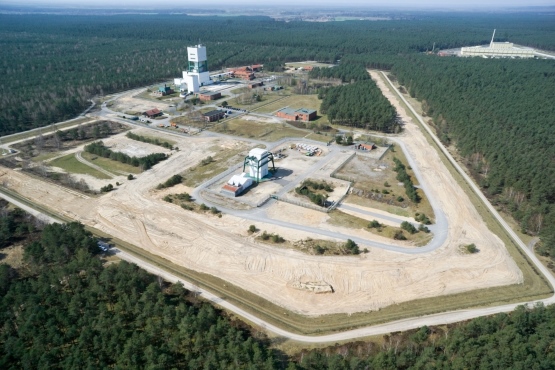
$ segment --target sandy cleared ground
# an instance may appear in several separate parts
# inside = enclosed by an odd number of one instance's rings
[[[234,140],[221,138],[173,138],[181,150],[154,168],[139,175],[136,180],[126,182],[115,191],[97,198],[89,198],[51,184],[38,182],[17,171],[0,168],[0,182],[25,196],[83,222],[189,268],[217,276],[291,310],[313,316],[334,313],[349,313],[374,310],[393,304],[416,299],[522,282],[522,275],[499,239],[489,231],[466,195],[452,178],[435,151],[428,144],[416,125],[406,116],[404,110],[396,106],[406,124],[406,130],[402,138],[409,152],[421,169],[423,180],[432,190],[449,222],[448,238],[441,248],[424,255],[401,254],[369,247],[370,253],[359,256],[309,256],[293,250],[274,247],[256,242],[245,232],[252,221],[229,215],[220,218],[188,212],[175,205],[162,201],[160,192],[152,190],[157,184],[197,163],[220,147],[232,145]],[[325,221],[326,215],[287,204],[279,203],[267,211],[269,216],[301,224],[314,225],[333,230]],[[259,229],[277,233],[291,241],[308,238],[327,239],[320,236],[260,222],[255,222]],[[331,284],[335,294],[316,294],[292,288],[307,282]],[[481,252],[473,255],[461,254],[459,246],[474,242]],[[378,239],[367,232],[334,228],[342,233]],[[392,97],[388,90],[383,88],[386,97]]]
[[[138,93],[133,91],[133,94],[127,94],[117,99],[114,103],[110,108],[112,110],[124,113],[127,112],[139,112],[141,113],[154,108],[158,108],[159,110],[164,111],[168,110],[170,103],[162,102],[163,101],[156,102],[134,97]],[[179,98],[175,98],[175,102],[180,101]]]

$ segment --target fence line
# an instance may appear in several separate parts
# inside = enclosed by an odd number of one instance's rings
[[[336,173],[340,171],[350,160],[356,156],[356,152],[353,152],[348,158],[333,171],[330,173],[330,177],[335,177]]]
[[[327,212],[331,212],[332,210],[336,209],[339,204],[344,200],[349,193],[349,191],[351,187],[351,183],[349,183],[349,185],[345,193],[335,202],[328,208]]]
[[[378,161],[382,160],[382,159],[388,151],[392,148],[393,144],[391,144],[387,146],[387,148],[378,159]]]
[[[272,195],[271,198],[284,202],[299,206],[310,209],[325,213],[329,212],[327,208],[319,207],[315,205],[310,204],[281,197],[276,195]]]

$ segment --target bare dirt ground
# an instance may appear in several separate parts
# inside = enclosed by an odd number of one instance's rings
[[[163,101],[156,102],[134,97],[138,93],[134,92],[131,94],[127,94],[117,99],[111,107],[110,105],[110,109],[123,113],[128,112],[137,112],[141,113],[152,109],[157,108],[162,111],[168,110],[170,103],[162,102]]]
[[[32,179],[23,173],[0,167],[0,183],[39,203],[174,262],[195,270],[214,275],[293,311],[312,316],[375,310],[400,302],[522,282],[522,275],[499,238],[489,231],[466,195],[446,169],[435,150],[431,148],[417,126],[409,119],[402,108],[392,99],[406,124],[406,130],[401,138],[423,174],[423,180],[432,190],[449,222],[448,236],[444,245],[431,253],[420,255],[403,254],[370,247],[370,253],[359,256],[311,256],[292,250],[257,243],[246,231],[251,222],[228,214],[221,218],[186,211],[175,205],[160,200],[161,194],[153,189],[158,183],[198,163],[221,145],[233,144],[236,140],[219,138],[173,138],[182,149],[152,169],[139,175],[136,180],[126,182],[116,190],[97,198],[88,198],[57,186]],[[348,234],[379,239],[368,232],[333,227],[325,223],[325,214],[278,202],[267,211],[270,216],[301,224],[314,225]],[[329,239],[313,234],[289,229],[260,221],[255,223],[259,229],[277,233],[292,241],[308,238]],[[333,287],[334,294],[317,294],[293,288],[308,282],[324,283]],[[462,254],[459,246],[475,243],[480,252],[476,254]],[[378,78],[378,84],[389,99],[393,98]]]
[[[283,121],[277,118],[248,115],[245,115],[241,117],[241,118],[248,121],[252,121],[268,123],[275,123],[279,124],[283,123]]]

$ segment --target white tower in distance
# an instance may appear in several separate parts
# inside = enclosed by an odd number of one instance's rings
[[[209,76],[207,57],[206,47],[200,44],[187,48],[188,56],[188,66],[187,71],[183,71],[183,78],[187,86],[189,93],[195,93],[199,91],[200,86],[208,85],[212,83]]]

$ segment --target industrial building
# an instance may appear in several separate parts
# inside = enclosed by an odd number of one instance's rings
[[[252,68],[247,66],[248,67],[242,67],[230,69],[229,70],[233,75],[235,77],[240,78],[246,80],[251,80],[255,79],[255,76],[252,70]]]
[[[497,58],[501,57],[520,58],[533,58],[535,54],[533,49],[527,48],[515,47],[513,43],[505,42],[494,42],[495,30],[494,31],[490,44],[486,45],[461,48],[461,56],[479,56],[485,58]]]
[[[221,193],[231,196],[235,197],[241,194],[253,184],[253,180],[246,175],[246,173],[242,173],[241,175],[233,175],[229,181],[222,187]]]
[[[204,119],[208,122],[213,122],[225,117],[225,112],[220,110],[214,110],[203,114]]]
[[[259,148],[255,148],[250,150],[248,156],[246,156],[244,160],[243,171],[248,170],[248,176],[258,181],[262,179],[268,175],[269,171],[268,165],[271,161],[272,167],[272,171],[275,171],[274,159],[272,153],[264,149]]]
[[[263,82],[259,81],[257,82],[251,82],[247,84],[247,86],[249,89],[253,89],[254,88],[263,86]]]
[[[221,92],[208,92],[204,91],[206,92],[200,92],[198,95],[199,99],[203,101],[210,101],[219,99],[222,97]]]
[[[154,95],[161,96],[165,96],[170,95],[174,93],[174,92],[175,91],[165,84],[163,85],[165,86],[160,86],[158,90],[154,92]]]
[[[306,108],[302,108],[295,110],[288,108],[282,108],[276,112],[276,116],[287,120],[294,121],[298,120],[307,122],[316,118],[317,116],[317,110],[311,110]]]
[[[188,58],[188,66],[187,71],[183,71],[183,79],[179,82],[187,84],[187,89],[189,93],[197,93],[200,87],[212,84],[209,74],[208,67],[206,47],[200,44],[199,45],[193,46],[187,48]]]

